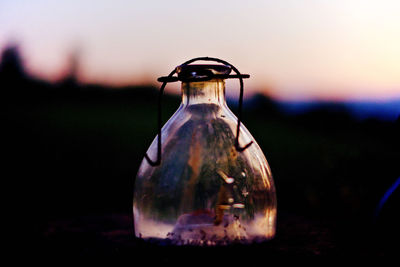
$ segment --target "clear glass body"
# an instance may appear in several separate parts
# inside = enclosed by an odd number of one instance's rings
[[[243,152],[235,151],[235,142],[237,119],[227,106],[225,99],[225,84],[223,80],[217,79],[211,81],[182,83],[182,104],[162,129],[162,159],[160,165],[153,167],[144,159],[141,164],[135,183],[133,208],[134,216],[135,236],[142,238],[168,239],[172,244],[217,245],[238,242],[246,243],[270,239],[275,236],[276,218],[276,196],[274,183],[268,163],[262,151],[245,126],[241,123],[239,143],[243,146],[253,140],[252,145]],[[147,152],[150,158],[155,159],[157,155],[157,138],[155,138]]]

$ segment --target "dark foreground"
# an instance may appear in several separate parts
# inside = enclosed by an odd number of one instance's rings
[[[251,245],[234,245],[223,247],[194,247],[186,246],[180,247],[156,244],[156,242],[146,242],[134,237],[132,217],[130,214],[109,214],[60,219],[49,221],[43,237],[44,250],[46,255],[57,256],[127,256],[138,261],[144,260],[148,261],[175,262],[188,259],[192,261],[203,261],[210,257],[210,261],[221,259],[226,262],[249,262],[272,259],[293,259],[313,256],[324,257],[349,257],[363,259],[374,257],[382,257],[396,255],[396,245],[392,245],[389,238],[385,237],[383,232],[375,231],[365,226],[345,230],[340,224],[318,221],[290,214],[281,214],[279,218],[277,235],[272,241]]]

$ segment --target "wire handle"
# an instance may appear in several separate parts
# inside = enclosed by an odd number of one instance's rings
[[[249,78],[249,75],[245,74],[241,74],[238,69],[231,64],[223,60],[217,58],[207,57],[197,57],[199,58],[194,58],[183,63],[181,66],[190,64],[196,61],[214,61],[229,66],[238,75],[226,75],[221,78],[238,78],[240,82],[240,90],[238,110],[238,116],[236,132],[235,147],[238,152],[242,152],[252,145],[253,141],[250,142],[243,147],[239,146],[239,141],[240,127],[242,115],[243,93],[243,78]],[[166,77],[162,77],[158,79],[158,80],[163,82],[160,88],[158,99],[158,121],[157,128],[158,126],[157,151],[157,157],[156,162],[150,159],[147,153],[145,154],[145,158],[151,166],[157,166],[161,164],[162,150],[161,134],[162,126],[162,98],[165,87],[167,83],[177,81],[179,80],[173,76],[177,70],[176,68]],[[214,76],[210,76],[211,80]]]

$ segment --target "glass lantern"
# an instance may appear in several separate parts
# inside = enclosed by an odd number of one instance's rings
[[[133,207],[135,234],[138,238],[164,241],[174,245],[227,245],[233,243],[245,243],[258,242],[271,239],[275,236],[277,210],[275,188],[269,165],[262,151],[250,133],[227,106],[225,95],[225,78],[245,78],[228,62],[219,60],[223,65],[184,64],[176,68],[168,77],[164,77],[164,83],[177,80],[181,81],[182,101],[178,109],[162,128],[161,133],[154,140],[148,150],[145,158],[141,163],[135,182]],[[238,75],[229,75],[233,68]],[[239,144],[248,144],[241,150]],[[214,60],[211,58],[199,58],[203,60]],[[242,86],[241,88],[240,107],[242,99]],[[158,162],[152,162],[154,158],[158,158]],[[177,78],[171,75],[177,72]]]

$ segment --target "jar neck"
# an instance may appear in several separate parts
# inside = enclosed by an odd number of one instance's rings
[[[182,105],[187,106],[199,104],[213,104],[224,105],[226,104],[225,93],[225,81],[221,79],[213,79],[208,81],[186,82],[182,82]]]

